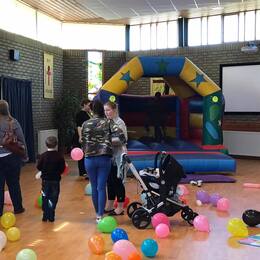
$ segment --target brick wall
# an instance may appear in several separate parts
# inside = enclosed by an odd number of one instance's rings
[[[64,50],[63,53],[63,79],[64,89],[72,91],[81,99],[84,96],[86,96],[87,85],[87,74],[88,76],[87,67],[87,51],[85,50]]]
[[[34,131],[35,149],[37,153],[37,134],[38,130],[49,129],[53,128],[53,107],[56,99],[61,95],[63,76],[63,53],[62,49],[54,47],[20,36],[6,32],[7,31],[0,30],[0,76],[8,76],[16,78],[30,80],[32,83],[32,98]],[[53,79],[54,91],[54,95],[55,99],[43,99],[43,53],[48,52],[54,56],[54,75]],[[16,49],[20,51],[20,60],[14,62],[9,59],[9,49]]]
[[[246,63],[249,62],[260,62],[260,57],[259,52],[255,53],[245,53],[241,52],[241,47],[245,45],[244,43],[233,43],[229,44],[212,45],[200,47],[190,47],[173,49],[163,50],[144,51],[134,52],[128,52],[126,56],[127,60],[129,60],[135,56],[147,55],[148,56],[157,56],[162,55],[169,56],[174,55],[185,56],[191,60],[195,64],[203,71],[214,81],[219,85],[220,75],[220,64]],[[225,115],[223,128],[226,130],[260,131],[260,115],[245,115],[239,114],[241,115]],[[148,79],[140,79],[140,80],[131,84],[128,90],[128,93],[144,95],[149,94],[149,88],[150,84]]]
[[[122,66],[126,61],[126,52],[120,51],[104,51],[103,54],[103,84],[113,76]]]

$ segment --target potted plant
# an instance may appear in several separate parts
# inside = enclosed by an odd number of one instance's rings
[[[55,104],[54,113],[54,124],[58,131],[59,146],[59,150],[63,152],[69,152],[71,148],[72,144],[73,134],[74,136],[76,128],[75,121],[76,113],[80,110],[79,106],[80,102],[78,96],[74,93],[71,91],[65,91],[60,99],[57,100]]]

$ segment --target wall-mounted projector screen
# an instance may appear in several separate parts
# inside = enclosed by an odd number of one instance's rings
[[[225,100],[225,112],[246,112],[244,113],[253,112],[260,112],[260,63],[253,63],[251,64],[234,64],[220,65],[220,81]]]

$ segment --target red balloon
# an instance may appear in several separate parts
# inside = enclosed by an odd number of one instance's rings
[[[65,176],[69,174],[69,167],[67,163],[65,163],[65,167],[63,173],[61,174]]]
[[[123,208],[126,208],[128,205],[130,201],[131,200],[127,197],[125,197],[125,202],[124,200]],[[114,203],[114,208],[117,208],[118,204],[117,198]]]

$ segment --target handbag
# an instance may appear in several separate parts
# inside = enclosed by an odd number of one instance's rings
[[[9,127],[7,131],[6,130],[3,138],[2,145],[5,149],[6,149],[15,154],[21,157],[25,157],[26,155],[25,145],[17,140],[17,136],[15,134],[12,126],[13,124],[13,120],[9,121]]]

